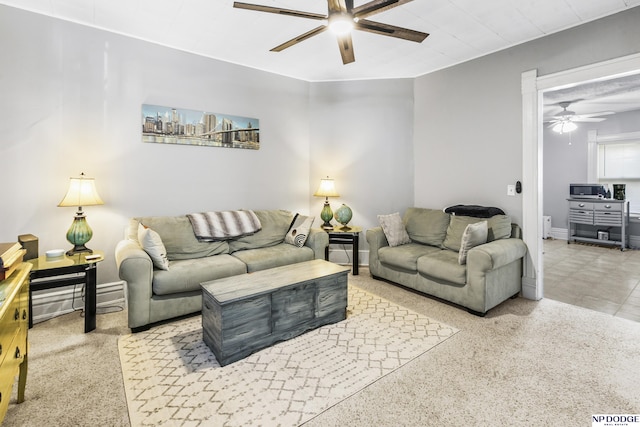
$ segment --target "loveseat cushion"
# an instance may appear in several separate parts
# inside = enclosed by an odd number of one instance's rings
[[[170,270],[154,270],[152,286],[153,294],[158,295],[166,295],[184,292],[199,291],[201,282],[247,273],[246,266],[243,262],[228,254],[222,254],[215,256],[184,260],[172,261]]]
[[[282,210],[253,210],[261,223],[262,229],[254,234],[229,240],[229,244],[230,254],[237,251],[261,248],[277,245],[283,242],[286,234],[290,227],[293,219],[293,215],[290,211]]]
[[[409,207],[405,213],[404,217],[404,221],[406,225],[406,230],[409,236],[413,241],[433,246],[440,247],[444,240],[446,235],[449,222],[450,215],[440,210],[432,209]]]
[[[256,249],[251,249],[233,252],[232,256],[243,262],[246,266],[249,273],[257,271],[300,262],[309,261],[314,259],[314,251],[308,246],[298,247],[286,243],[282,243],[273,246]]]
[[[230,252],[227,241],[217,242],[201,242],[196,239],[192,226],[189,220],[186,216],[155,216],[153,217],[144,217],[134,218],[130,223],[130,230],[134,225],[137,231],[137,225],[136,221],[153,230],[158,233],[167,251],[167,258],[171,261],[206,257]]]
[[[378,257],[381,263],[392,268],[400,269],[413,272],[417,272],[417,260],[422,256],[441,251],[441,249],[417,243],[411,243],[395,247],[385,246],[380,248],[378,252]]]
[[[458,253],[447,249],[434,252],[426,256],[420,257],[417,262],[417,269],[420,274],[460,285],[466,285],[466,274],[467,270],[466,265],[460,265],[458,261]]]
[[[452,215],[446,232],[446,236],[442,244],[443,247],[457,252],[460,250],[462,237],[467,225],[483,221],[487,221],[488,231],[487,238],[487,242],[507,238],[511,236],[511,220],[509,216],[505,215],[496,215],[488,219],[466,216]]]

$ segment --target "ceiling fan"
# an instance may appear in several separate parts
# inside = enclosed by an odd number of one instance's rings
[[[321,33],[330,28],[336,33],[343,64],[355,62],[351,33],[352,29],[421,43],[429,34],[378,22],[371,21],[366,18],[409,2],[413,0],[374,0],[354,8],[353,0],[327,0],[328,6],[328,11],[327,15],[260,5],[250,4],[239,2],[234,2],[233,7],[238,8],[271,13],[323,21],[323,24],[309,31],[271,49],[271,51],[278,52]]]
[[[600,122],[606,120],[606,118],[596,116],[610,115],[615,113],[612,111],[608,111],[584,114],[577,114],[573,111],[567,110],[568,106],[580,100],[574,101],[565,101],[557,103],[556,105],[560,106],[563,110],[559,113],[551,118],[549,127],[560,134],[570,132],[578,128],[577,127],[576,122]]]

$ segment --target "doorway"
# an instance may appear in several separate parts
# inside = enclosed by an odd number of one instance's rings
[[[640,53],[600,63],[539,77],[536,69],[522,73],[523,155],[523,181],[530,190],[523,193],[523,239],[528,247],[529,251],[524,263],[523,274],[523,297],[538,300],[544,297],[544,266],[542,232],[543,185],[542,176],[543,133],[542,114],[543,93],[552,89],[560,89],[578,85],[582,82],[609,79],[614,77],[640,73]]]

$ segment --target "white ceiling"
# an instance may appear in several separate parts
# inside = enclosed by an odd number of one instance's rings
[[[277,53],[268,50],[318,26],[317,21],[300,18],[233,8],[233,0],[0,0],[3,4],[106,30],[209,57],[308,81],[320,81],[389,78],[412,78],[487,54],[640,5],[640,0],[416,0],[372,16],[367,19],[429,33],[429,37],[421,44],[359,31],[352,33],[356,62],[343,66],[335,37],[327,31]],[[242,0],[248,3],[326,14],[327,0]],[[369,0],[354,0],[356,7]]]
[[[602,112],[609,112],[620,113],[640,109],[640,75],[639,73],[624,76],[604,79],[579,84],[545,93],[543,99],[545,121],[560,113],[562,109],[558,104],[562,102],[572,102],[568,109],[574,112],[578,115]]]

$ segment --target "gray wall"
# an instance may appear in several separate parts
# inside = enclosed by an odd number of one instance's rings
[[[391,80],[381,80],[317,83],[311,84],[311,163],[312,191],[316,190],[320,178],[327,176],[334,178],[340,198],[329,199],[334,211],[343,203],[351,207],[354,215],[352,223],[365,229],[378,225],[377,215],[403,211],[413,204],[414,181],[412,136],[413,132],[413,79],[395,79]],[[315,198],[312,202],[312,213],[320,212],[324,199]],[[361,249],[367,248],[363,233],[361,237]]]
[[[522,220],[522,196],[506,196],[506,186],[522,179],[522,116],[521,73],[536,68],[540,76],[636,53],[640,50],[640,7],[539,39],[462,64],[417,78],[415,82],[415,120],[414,143],[416,180],[415,187],[415,204],[439,209],[454,203],[476,203],[502,207],[519,224]],[[523,182],[523,191],[531,191],[534,183]]]
[[[208,210],[279,208],[308,213],[310,153],[308,83],[213,60],[0,5],[0,51],[3,57],[0,69],[0,151],[3,200],[0,228],[0,241],[15,241],[20,233],[32,233],[40,238],[40,250],[71,247],[64,237],[76,209],[57,207],[68,186],[68,178],[83,172],[94,178],[105,205],[86,207],[85,212],[95,235],[87,246],[104,250],[107,256],[99,269],[99,282],[118,281],[113,254],[115,244],[122,238],[128,217],[139,215],[183,214]],[[144,103],[260,118],[262,144],[259,150],[151,144],[141,142],[141,107]]]
[[[40,250],[69,247],[64,237],[75,210],[56,207],[66,189],[68,178],[82,171],[95,178],[105,205],[85,208],[95,236],[88,246],[103,249],[108,255],[99,272],[99,282],[117,281],[112,251],[131,215],[183,214],[194,211],[246,208],[283,208],[318,215],[323,201],[311,196],[322,176],[332,175],[342,196],[331,205],[346,203],[354,209],[354,223],[366,227],[377,225],[376,214],[403,211],[411,205],[440,208],[453,203],[474,203],[500,206],[521,223],[521,196],[506,197],[506,186],[522,178],[520,72],[537,67],[541,75],[638,52],[640,44],[639,8],[412,80],[389,80],[333,83],[310,83],[252,70],[0,5],[0,51],[4,55],[0,72],[0,154],[4,201],[1,212],[0,241],[13,241],[19,233],[33,233],[41,238]],[[141,143],[140,105],[148,103],[260,118],[262,145],[260,151]],[[523,182],[524,191],[530,191],[530,183]]]

